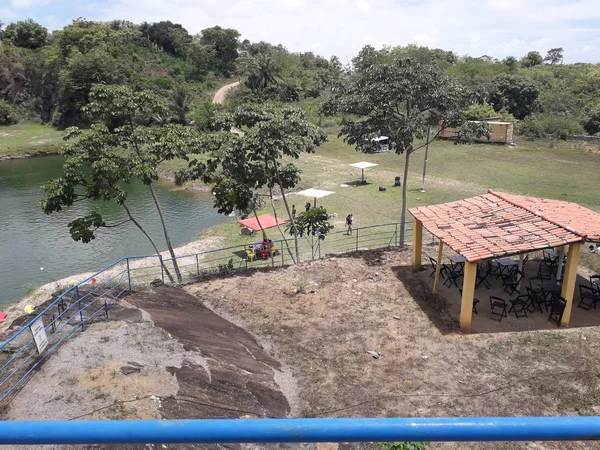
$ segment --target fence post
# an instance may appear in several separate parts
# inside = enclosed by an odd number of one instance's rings
[[[129,259],[127,256],[126,261],[127,267],[128,285],[129,290],[130,294],[132,292],[131,279],[130,270]]]
[[[196,256],[197,274],[197,278],[199,279],[200,277],[199,262],[199,258],[198,254],[194,255]]]
[[[395,245],[397,248],[398,244],[398,223],[395,223],[395,234],[394,232],[395,240]]]
[[[356,232],[356,251],[358,251],[359,247],[359,230],[357,227]]]
[[[161,275],[162,285],[164,285],[164,271],[163,260],[162,255],[159,254],[158,256],[160,264],[161,270]]]
[[[83,316],[81,305],[81,300],[78,287],[77,285],[75,291],[76,296],[76,300],[78,305],[78,308],[80,316],[80,321],[82,329],[82,331],[84,331],[84,327]]]
[[[318,244],[318,251],[319,259],[321,259],[321,239],[319,239]]]

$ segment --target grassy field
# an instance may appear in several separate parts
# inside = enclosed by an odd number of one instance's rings
[[[520,142],[517,147],[480,144],[465,146],[456,146],[446,141],[436,141],[429,149],[425,194],[420,191],[424,154],[422,150],[411,155],[408,198],[409,206],[431,204],[455,200],[484,193],[490,188],[499,191],[567,200],[600,210],[600,178],[597,173],[600,166],[600,147],[578,142]],[[327,208],[328,212],[337,214],[334,224],[337,230],[343,229],[345,216],[353,212],[356,227],[400,221],[401,188],[393,187],[394,177],[403,175],[404,156],[392,154],[363,155],[332,134],[327,142],[313,154],[305,154],[295,163],[304,170],[297,191],[312,187],[334,191],[334,194],[319,200],[319,204]],[[249,239],[239,235],[239,225],[233,221],[208,230],[205,234],[224,236],[232,245],[243,243]],[[360,171],[347,165],[358,161],[370,161],[380,165],[365,171],[369,184],[359,186]],[[308,199],[290,194],[288,199],[300,211]],[[277,213],[286,217],[283,201],[276,201]],[[173,161],[168,168],[172,171],[178,163]],[[379,186],[387,186],[386,192],[379,192]],[[270,204],[263,212],[271,212]]]
[[[500,191],[567,200],[600,210],[600,177],[597,172],[600,167],[600,145],[581,142],[547,141],[523,141],[515,147],[483,144],[457,146],[447,141],[436,141],[430,146],[426,181],[426,192],[420,192],[424,153],[423,149],[411,155],[408,198],[409,206],[439,203],[481,194],[489,188]],[[356,227],[400,221],[401,189],[393,187],[394,177],[403,174],[404,155],[391,154],[364,155],[356,152],[353,147],[346,144],[330,129],[329,140],[312,154],[304,154],[295,163],[303,170],[302,179],[296,191],[312,187],[335,191],[333,195],[321,199],[318,203],[337,215],[333,222],[336,230],[343,230],[345,216],[353,212]],[[56,152],[61,142],[61,133],[47,126],[31,124],[23,124],[0,128],[0,157]],[[203,235],[224,237],[228,245],[242,244],[254,239],[240,236],[238,223],[233,221],[207,230]],[[359,161],[370,161],[380,165],[366,171],[368,185],[359,185],[360,171],[347,165]],[[164,163],[159,169],[168,176],[186,163],[177,160]],[[308,199],[290,193],[288,200],[300,211]],[[276,206],[279,216],[287,217],[282,200],[276,200]],[[277,239],[281,238],[275,229],[270,237]],[[261,212],[273,212],[268,204]],[[379,186],[387,187],[386,192],[379,192]]]
[[[33,124],[32,123],[0,127],[0,158],[5,157],[15,157],[29,155],[40,155],[56,153],[62,142],[62,132],[56,130],[49,125]]]

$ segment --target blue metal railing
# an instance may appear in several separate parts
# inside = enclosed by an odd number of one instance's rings
[[[380,442],[457,441],[546,441],[569,440],[600,440],[600,417],[474,417],[470,418],[386,418],[320,419],[241,419],[98,421],[36,422],[0,422],[0,445],[81,444],[122,444],[241,443],[318,442]]]
[[[163,269],[163,263],[174,274],[173,260],[157,255],[124,257],[67,289],[0,345],[0,403],[4,402],[22,386],[42,363],[78,330],[84,330],[87,325],[103,314],[108,315],[109,307],[132,290],[170,283]],[[279,252],[275,258],[251,261],[247,259],[244,244],[176,257],[185,282],[197,281],[204,277],[237,270],[249,270],[288,265],[293,261],[289,253],[295,254],[293,239],[273,241]],[[398,245],[399,222],[355,228],[353,236],[347,236],[341,231],[328,234],[324,241],[314,238],[303,238],[299,240],[301,260],[316,259],[331,253],[344,253],[358,250],[393,247]],[[48,346],[40,356],[28,328],[36,321],[42,318],[48,339]],[[410,224],[406,228],[410,233]]]

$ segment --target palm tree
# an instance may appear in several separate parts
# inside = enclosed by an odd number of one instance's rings
[[[258,79],[262,88],[267,88],[269,84],[274,84],[278,82],[281,69],[276,63],[274,59],[271,55],[264,53],[256,55],[256,57],[258,73],[257,72]]]
[[[272,54],[263,52],[252,56],[247,54],[240,58],[240,62],[241,72],[248,77],[247,85],[251,89],[255,90],[267,88],[268,86],[276,83],[280,80],[281,68],[274,58]]]
[[[174,115],[173,121],[180,124],[184,125],[188,124],[187,123],[186,115],[191,111],[191,96],[188,90],[184,85],[177,84],[172,92],[170,102],[171,110]]]

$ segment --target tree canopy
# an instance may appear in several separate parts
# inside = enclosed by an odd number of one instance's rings
[[[543,59],[540,53],[536,51],[530,51],[521,59],[521,63],[522,67],[526,68],[533,67],[540,65],[543,63]]]
[[[163,161],[177,158],[187,159],[187,154],[192,148],[198,154],[200,144],[199,135],[191,128],[173,124],[157,126],[152,123],[152,117],[165,114],[165,106],[151,93],[143,91],[136,92],[125,86],[94,85],[90,93],[90,102],[84,110],[93,122],[90,129],[84,132],[77,127],[68,128],[65,138],[67,142],[60,151],[65,158],[62,176],[43,185],[46,196],[39,204],[46,214],[59,212],[82,200],[115,202],[125,210],[129,219],[149,240],[157,253],[160,253],[154,240],[133,216],[127,204],[128,192],[124,186],[137,179],[148,187],[163,226],[165,241],[170,252],[177,277],[181,277],[159,203],[152,188],[152,183],[158,180],[158,165]],[[95,239],[97,230],[106,227],[123,225],[107,223],[99,210],[93,210],[68,224],[72,239],[86,243]]]
[[[562,47],[558,47],[558,48],[549,49],[544,59],[544,62],[547,62],[552,65],[559,64],[563,63],[563,53],[564,51]]]
[[[37,49],[42,47],[45,43],[48,36],[48,32],[46,28],[31,19],[8,24],[2,34],[2,38],[3,42],[11,44],[15,46],[30,49]]]
[[[400,242],[404,246],[406,214],[406,193],[410,154],[429,143],[435,136],[431,136],[428,132],[429,127],[440,123],[455,124],[459,122],[468,97],[462,89],[432,61],[423,63],[401,54],[374,53],[369,47],[360,52],[361,57],[353,59],[354,69],[334,86],[331,97],[324,106],[324,111],[329,114],[340,114],[354,118],[344,120],[340,133],[348,143],[355,146],[359,152],[372,152],[375,144],[373,138],[384,135],[389,137],[391,148],[398,154],[405,154],[404,177],[402,192],[402,204]],[[461,139],[467,139],[471,133],[481,134],[486,132],[478,125],[473,125]],[[427,138],[426,144],[415,147],[415,141]]]

